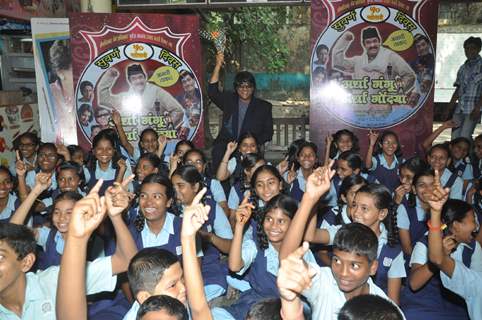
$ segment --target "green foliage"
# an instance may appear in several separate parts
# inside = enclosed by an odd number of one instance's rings
[[[280,38],[279,31],[287,26],[292,16],[291,11],[288,7],[242,7],[232,11],[211,11],[204,15],[204,21],[203,28],[209,32],[223,29],[226,33],[227,38],[225,56],[227,67],[236,71],[240,69],[256,69],[256,71],[275,72],[281,72],[287,66],[289,50]],[[214,47],[211,43],[208,47],[209,56],[213,57],[215,53]]]

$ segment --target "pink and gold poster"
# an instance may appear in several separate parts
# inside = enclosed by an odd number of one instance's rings
[[[201,88],[200,65],[201,61],[199,53],[201,49],[198,33],[199,23],[198,17],[193,15],[127,14],[75,14],[70,17],[72,52],[78,139],[81,147],[88,149],[96,133],[103,129],[113,126],[112,113],[115,109],[120,112],[124,129],[130,142],[136,144],[142,131],[146,128],[152,128],[169,139],[168,151],[180,139],[190,139],[198,146],[203,144],[203,106]]]
[[[388,129],[397,132],[406,158],[420,150],[422,141],[432,130],[435,49],[438,5],[438,0],[403,0],[361,1],[315,0],[312,3],[312,34],[310,132],[311,139],[320,146],[324,145],[325,137],[341,129],[349,129],[359,137],[362,154],[366,151],[368,140],[367,134],[370,129],[381,131]]]

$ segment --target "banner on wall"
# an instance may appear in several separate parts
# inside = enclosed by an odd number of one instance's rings
[[[324,142],[326,136],[342,129],[350,129],[361,139],[360,144],[364,152],[368,144],[367,132],[371,129],[381,131],[387,129],[393,130],[398,134],[406,157],[419,151],[419,145],[432,130],[435,51],[437,19],[438,0],[397,0],[367,1],[355,1],[318,0],[312,2],[312,47],[310,101],[310,133],[312,141],[321,146]]]
[[[43,142],[58,142],[66,145],[77,144],[77,133],[75,127],[76,118],[73,101],[72,59],[71,60],[70,44],[69,21],[65,18],[32,18],[31,20],[35,67],[41,130],[41,138]]]
[[[75,105],[77,116],[77,129],[80,146],[89,150],[93,137],[101,130],[113,126],[112,113],[115,109],[120,113],[122,123],[128,139],[132,144],[137,144],[142,131],[147,128],[152,128],[169,139],[167,154],[179,139],[193,140],[198,146],[203,144],[203,108],[200,77],[200,43],[198,34],[199,24],[198,16],[192,15],[127,14],[75,14],[70,17],[72,40],[72,53],[74,61]]]

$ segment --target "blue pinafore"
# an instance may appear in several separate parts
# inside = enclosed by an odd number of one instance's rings
[[[279,294],[276,282],[276,276],[267,271],[267,259],[265,255],[265,250],[258,250],[256,257],[247,274],[246,280],[248,280],[252,288],[242,293],[236,303],[230,306],[225,308],[236,320],[241,320],[246,318],[246,316],[252,305],[261,300],[267,298],[279,298]]]
[[[115,171],[114,175],[114,179],[106,180],[104,180],[102,185],[99,191],[100,196],[104,195],[104,194],[108,187],[113,185],[117,176],[118,172],[118,168],[116,168]],[[89,169],[90,179],[87,184],[86,189],[88,191],[89,191],[94,187],[98,180],[96,177],[95,171],[97,170],[90,168]]]
[[[374,280],[375,284],[379,287],[386,293],[388,292],[388,272],[391,266],[392,261],[402,252],[401,246],[397,244],[391,247],[386,242],[382,248],[380,254],[377,259],[378,261],[378,266],[376,274]]]
[[[459,296],[451,292],[442,285],[440,278],[440,271],[434,266],[434,275],[422,288],[415,292],[407,285],[402,291],[401,298],[401,308],[404,313],[406,318],[412,320],[440,319],[449,320],[460,320],[469,319],[464,300]],[[464,247],[462,259],[465,266],[470,267],[471,257],[474,251]],[[428,247],[428,237],[426,236],[419,241]],[[473,240],[473,247],[475,247],[475,243]]]
[[[0,218],[0,223],[8,223],[11,217],[18,208],[20,205],[20,199],[18,198],[16,198],[14,202],[14,210],[6,210],[9,208],[5,207],[4,210],[5,211],[0,212],[0,214],[3,214],[7,217],[3,219]],[[13,194],[9,194],[9,197],[13,197],[14,196]],[[8,203],[7,204],[8,206]]]
[[[380,184],[384,185],[393,193],[395,189],[399,186],[400,182],[399,181],[398,170],[399,164],[398,166],[398,162],[394,169],[387,169],[381,164],[381,160],[382,154],[375,155],[377,162],[377,166],[370,174],[378,180]]]
[[[300,202],[303,196],[304,192],[304,191],[301,190],[300,184],[298,178],[297,178],[293,181],[289,194],[291,197],[299,202]]]

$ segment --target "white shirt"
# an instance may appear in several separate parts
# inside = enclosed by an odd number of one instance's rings
[[[22,317],[20,318],[14,313],[0,305],[0,319],[5,320],[17,320],[21,319],[30,320],[39,320],[56,319],[55,311],[58,277],[60,269],[58,266],[52,266],[43,271],[39,271],[35,273],[31,272],[26,274],[26,280],[25,301],[23,307]],[[87,263],[86,282],[87,295],[105,291],[110,291],[114,290],[118,277],[112,274],[112,266],[111,257],[107,257],[97,259],[91,263]]]

